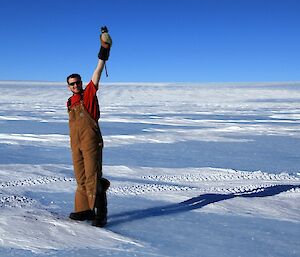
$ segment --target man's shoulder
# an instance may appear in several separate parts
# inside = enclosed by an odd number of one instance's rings
[[[92,89],[97,91],[97,89],[95,85],[91,79],[90,81],[87,85],[85,89],[85,90],[89,89],[90,91]]]

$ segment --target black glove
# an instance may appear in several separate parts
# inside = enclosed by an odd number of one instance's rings
[[[111,48],[104,48],[102,45],[98,54],[98,58],[102,60],[107,61],[109,57],[110,49]]]

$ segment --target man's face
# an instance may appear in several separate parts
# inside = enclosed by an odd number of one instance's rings
[[[72,93],[76,94],[80,94],[82,91],[82,81],[78,78],[69,78],[68,85],[69,88]]]

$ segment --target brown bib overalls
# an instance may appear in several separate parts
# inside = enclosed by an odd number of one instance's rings
[[[100,129],[98,123],[93,119],[84,106],[82,100],[81,103],[68,110],[69,114],[70,141],[72,153],[73,163],[75,176],[77,183],[77,187],[75,195],[75,212],[79,212],[94,209],[95,205],[97,190],[97,182],[102,176],[102,157],[103,141]]]

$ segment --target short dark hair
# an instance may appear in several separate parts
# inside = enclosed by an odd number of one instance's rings
[[[68,82],[70,78],[78,78],[81,82],[81,76],[79,74],[75,73],[72,74],[67,77],[67,83],[70,84]]]

